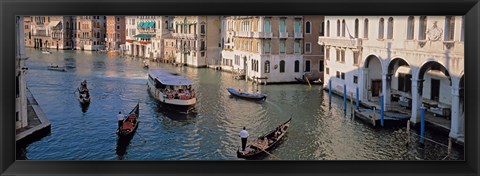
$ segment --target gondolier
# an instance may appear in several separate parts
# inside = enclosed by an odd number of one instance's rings
[[[241,137],[242,147],[242,151],[244,151],[246,146],[247,138],[248,140],[249,133],[247,132],[245,127],[242,128],[244,129],[240,132],[239,136]]]
[[[122,126],[123,122],[123,121],[125,117],[120,111],[119,114],[117,116],[118,124],[118,128],[120,128]]]

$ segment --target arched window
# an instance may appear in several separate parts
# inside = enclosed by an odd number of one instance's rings
[[[357,38],[358,38],[359,30],[359,20],[357,19],[355,19],[355,26],[354,37]]]
[[[305,32],[308,34],[312,33],[311,32],[311,25],[309,21],[307,21],[305,25]]]
[[[326,36],[329,37],[330,35],[330,23],[331,22],[327,21],[326,32]]]
[[[280,73],[286,72],[285,71],[285,62],[286,61],[282,60],[280,62]]]
[[[97,32],[97,38],[100,38],[100,34],[101,33]]]
[[[370,20],[366,19],[364,21],[364,36],[362,37],[367,38],[368,38],[369,26],[369,21]]]
[[[455,20],[453,16],[446,16],[445,25],[445,39],[443,40],[448,41],[454,41],[454,34]]]
[[[264,71],[265,73],[269,73],[270,71],[270,63],[267,59],[267,61],[265,61]]]
[[[346,27],[345,20],[342,20],[342,37],[345,37],[346,29]]]
[[[318,35],[323,36],[324,36],[324,30],[325,26],[324,22],[322,22],[320,28],[320,34]]]
[[[393,39],[393,31],[394,21],[392,17],[391,16],[388,20],[387,29],[387,39]]]
[[[426,40],[427,23],[427,18],[426,16],[422,16],[420,17],[419,34],[419,40]]]
[[[413,16],[409,16],[408,18],[407,27],[407,40],[413,40],[414,38],[414,18]]]
[[[380,18],[379,22],[379,26],[378,37],[379,39],[383,39],[384,37],[384,19],[382,18]]]
[[[337,37],[341,36],[340,35],[340,20],[337,20]]]
[[[294,72],[299,72],[299,62],[297,59],[294,63]]]

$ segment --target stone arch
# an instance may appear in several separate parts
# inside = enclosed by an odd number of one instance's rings
[[[412,86],[411,82],[412,74],[412,69],[410,65],[406,59],[399,57],[395,57],[388,63],[387,72],[387,85],[388,83],[391,89],[399,91],[408,93],[411,92],[411,88]]]
[[[452,86],[452,78],[447,68],[441,63],[439,61],[429,60],[422,64],[418,72],[416,78],[420,81],[418,86],[420,95],[425,98],[431,100],[438,102],[440,104],[451,104],[452,102],[451,98]]]
[[[373,55],[367,55],[369,56],[365,59],[364,66],[364,81],[363,79],[364,87],[364,95],[367,95],[367,99],[370,101],[377,101],[380,94],[382,90],[382,79],[383,67],[382,60],[376,55],[371,54]]]

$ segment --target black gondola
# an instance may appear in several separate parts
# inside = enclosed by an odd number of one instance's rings
[[[320,80],[309,80],[310,84],[315,85],[321,85],[322,83],[322,81]],[[304,79],[295,77],[295,80],[297,80],[297,82],[304,84],[308,84],[308,82]]]
[[[120,137],[131,138],[135,134],[136,130],[138,127],[139,123],[138,119],[139,115],[139,105],[137,102],[137,104],[133,110],[128,114],[126,118],[124,118],[123,122],[121,127],[117,129],[117,135]]]
[[[292,118],[290,118],[290,119],[283,123],[275,129],[257,138],[248,145],[246,147],[244,151],[240,148],[237,151],[237,157],[239,158],[252,159],[260,156],[264,154],[269,151],[273,150],[279,143],[284,137],[289,127],[289,124]]]
[[[244,92],[238,91],[232,88],[227,88],[227,91],[232,95],[240,98],[254,100],[264,100],[268,97],[267,96],[263,94],[251,93]]]
[[[78,100],[81,104],[85,105],[90,103],[91,98],[89,90],[86,86],[86,83],[85,85],[81,85],[78,89],[79,94],[78,96]]]

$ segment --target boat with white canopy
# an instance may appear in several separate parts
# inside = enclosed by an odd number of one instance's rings
[[[147,87],[148,90],[153,97],[160,102],[169,105],[173,105],[181,108],[185,107],[188,108],[192,107],[196,104],[197,100],[195,93],[195,91],[192,87],[193,81],[177,73],[164,69],[159,69],[150,69],[148,76]]]

